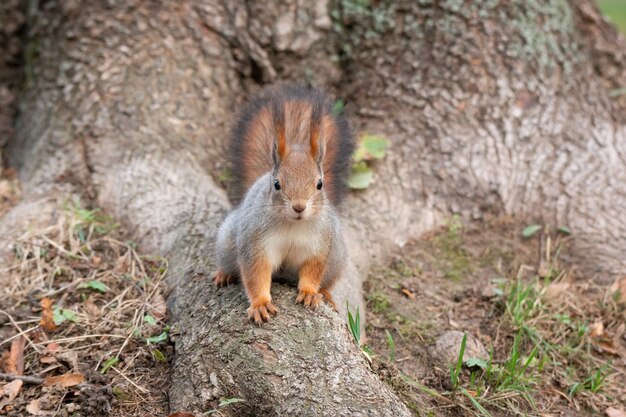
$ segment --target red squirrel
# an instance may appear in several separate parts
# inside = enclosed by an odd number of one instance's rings
[[[212,280],[219,287],[241,280],[249,300],[248,318],[259,325],[277,313],[270,294],[272,276],[287,276],[298,281],[298,293],[295,301],[314,310],[324,298],[336,309],[330,291],[343,272],[346,255],[346,250],[337,209],[345,193],[345,179],[348,173],[355,142],[345,117],[334,113],[330,101],[318,90],[300,86],[284,85],[264,90],[245,107],[234,127],[230,145],[230,151],[234,185],[245,195],[238,205],[224,220],[217,233],[217,270]]]

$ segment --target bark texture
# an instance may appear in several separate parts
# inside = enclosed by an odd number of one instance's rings
[[[178,332],[171,393],[172,410],[202,411],[222,395],[247,399],[233,410],[240,415],[344,415],[409,415],[396,396],[370,371],[347,334],[343,319],[326,309],[314,314],[294,305],[295,290],[275,285],[272,290],[282,314],[261,330],[245,323],[243,291],[237,287],[218,292],[209,285],[215,228],[231,206],[219,179],[224,167],[224,143],[230,122],[241,101],[261,84],[283,79],[309,80],[344,97],[357,130],[383,134],[393,142],[388,157],[376,165],[376,183],[365,192],[352,195],[346,206],[347,238],[351,253],[349,271],[334,297],[341,303],[362,304],[360,286],[370,264],[382,258],[390,247],[416,237],[454,213],[479,219],[486,210],[524,215],[574,229],[580,252],[603,277],[625,270],[626,218],[620,212],[626,204],[626,131],[621,107],[608,93],[625,74],[618,55],[603,52],[623,43],[587,1],[385,1],[253,2],[215,0],[164,2],[66,0],[45,2],[31,31],[38,56],[25,68],[34,81],[22,97],[16,139],[8,145],[9,162],[18,169],[26,197],[22,207],[46,207],[54,196],[77,191],[125,223],[144,249],[170,257],[170,303]],[[14,222],[33,217],[19,207],[0,221],[0,234],[18,233]],[[597,68],[596,59],[612,59],[614,69]]]

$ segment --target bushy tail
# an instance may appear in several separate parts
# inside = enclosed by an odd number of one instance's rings
[[[282,128],[286,133],[287,142],[298,136],[302,136],[302,129],[309,129],[311,109],[322,109],[321,123],[323,127],[325,146],[323,165],[325,190],[331,203],[338,205],[345,193],[345,181],[350,165],[350,159],[355,146],[351,131],[345,118],[333,112],[331,103],[317,90],[297,85],[281,85],[264,90],[246,105],[233,128],[230,146],[231,164],[233,175],[234,193],[236,200],[240,200],[251,185],[260,177],[273,169],[272,148],[278,130],[273,117],[273,109],[283,109],[285,124]]]

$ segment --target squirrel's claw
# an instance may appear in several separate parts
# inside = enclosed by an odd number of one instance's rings
[[[258,326],[265,322],[269,321],[270,317],[278,314],[278,311],[271,301],[264,304],[257,306],[250,306],[248,310],[248,320],[255,322]]]
[[[316,292],[314,293],[307,292],[300,290],[296,299],[296,303],[301,303],[305,306],[314,310],[316,309],[321,302],[323,298],[322,294]]]

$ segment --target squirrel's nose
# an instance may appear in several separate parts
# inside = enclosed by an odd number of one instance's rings
[[[306,203],[300,201],[292,204],[292,208],[295,212],[300,213],[304,211],[306,206]]]

